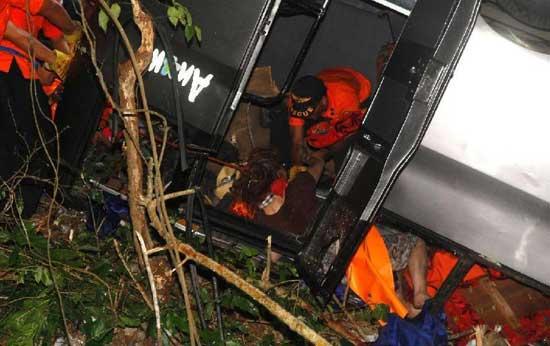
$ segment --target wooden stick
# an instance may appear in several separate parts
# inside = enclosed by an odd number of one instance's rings
[[[158,346],[162,345],[161,323],[160,318],[160,311],[157,294],[154,276],[149,262],[149,259],[143,238],[140,234],[136,232],[137,237],[142,250],[143,258],[146,268],[150,285],[152,296],[155,315],[156,322],[157,338],[157,344]]]
[[[268,288],[270,279],[271,259],[271,251],[272,237],[270,234],[267,238],[266,260],[266,267],[264,270],[262,274],[262,284],[264,288]]]
[[[154,307],[153,304],[150,299],[145,292],[145,291],[142,285],[138,282],[133,274],[130,269],[126,261],[125,261],[119,246],[118,241],[114,238],[113,242],[118,256],[123,264],[124,268],[125,268],[134,284],[149,308],[154,311]]]
[[[184,254],[190,259],[212,271],[248,295],[254,300],[263,306],[281,321],[287,325],[291,329],[315,345],[324,346],[330,346],[329,342],[299,319],[287,311],[281,306],[270,298],[263,292],[226,267],[194,249],[190,245],[182,243],[178,241],[174,241],[171,245],[180,252]]]

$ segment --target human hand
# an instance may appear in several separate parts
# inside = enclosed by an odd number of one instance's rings
[[[53,83],[55,79],[56,75],[56,74],[51,71],[48,70],[41,66],[41,67],[38,68],[36,72],[40,82],[43,85],[49,85]]]
[[[62,80],[64,80],[69,69],[72,58],[72,56],[66,54],[56,49],[53,51],[56,55],[55,63],[51,64],[45,63],[44,67],[48,70],[55,73]]]
[[[320,150],[316,150],[311,153],[309,158],[315,160],[321,160],[325,161],[329,151],[328,149],[318,149]]]

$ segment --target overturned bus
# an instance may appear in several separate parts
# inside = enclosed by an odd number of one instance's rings
[[[141,1],[154,18],[157,36],[153,59],[144,77],[151,108],[165,115],[176,129],[180,149],[173,159],[180,166],[170,173],[185,184],[200,185],[207,167],[197,163],[202,155],[189,156],[186,146],[209,155],[219,154],[230,140],[225,136],[238,107],[244,102],[268,108],[280,101],[297,76],[339,64],[354,67],[378,83],[359,134],[355,137],[329,191],[318,192],[323,205],[304,236],[296,237],[282,230],[268,230],[212,207],[207,210],[216,235],[263,248],[266,237],[272,235],[272,249],[294,260],[301,275],[321,302],[327,302],[344,274],[347,265],[372,223],[379,220],[412,231],[431,243],[454,252],[460,258],[432,305],[437,309],[475,262],[495,267],[511,277],[545,292],[550,292],[550,257],[543,255],[550,246],[550,161],[547,157],[550,139],[544,132],[548,128],[546,82],[550,77],[550,5],[544,1],[510,0],[269,0],[185,0],[185,4],[203,28],[203,43],[187,45],[182,33],[173,29],[165,17],[166,7],[155,0]],[[69,127],[61,139],[65,160],[78,167],[86,144],[99,117],[104,100],[90,63],[84,56],[66,84],[64,97],[58,108],[58,122]],[[110,28],[105,35],[97,29],[97,56],[109,88],[117,91],[116,66],[127,58],[116,32]],[[247,92],[247,83],[256,66],[271,66],[274,81],[281,86],[277,94],[266,96]],[[139,34],[132,22],[129,4],[124,4],[120,19],[134,44],[139,43]],[[394,48],[378,79],[376,75],[376,58],[381,48],[390,42]],[[352,215],[345,229],[331,227],[343,207]],[[79,90],[90,90],[82,100]],[[188,167],[196,168],[190,176]]]

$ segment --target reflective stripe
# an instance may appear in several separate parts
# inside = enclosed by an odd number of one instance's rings
[[[12,48],[3,46],[0,46],[0,51],[2,51],[12,55],[15,56],[25,59],[31,62],[35,68],[36,69],[40,67],[41,65],[38,61],[34,60],[32,60],[27,56]]]

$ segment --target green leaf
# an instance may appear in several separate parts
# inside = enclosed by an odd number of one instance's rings
[[[378,320],[386,321],[389,313],[389,309],[387,305],[383,304],[378,304],[372,312],[372,315],[373,319]]]
[[[167,15],[169,20],[175,28],[177,26],[180,16],[179,12],[177,8],[173,6],[169,6],[167,10]]]
[[[72,249],[64,248],[56,248],[51,250],[51,258],[56,261],[59,261],[64,263],[74,265],[78,264],[74,262],[77,262],[80,258],[80,254],[79,252]]]
[[[242,246],[240,254],[241,253],[243,256],[248,257],[253,257],[258,255],[258,250],[254,248],[245,246]]]
[[[16,207],[19,215],[20,214],[21,214],[23,210],[24,206],[24,202],[22,196],[19,194],[17,194],[16,201]]]
[[[38,267],[34,272],[34,279],[36,283],[40,283],[42,280],[42,276],[43,270],[42,272],[42,267]]]
[[[83,245],[78,247],[78,251],[85,252],[92,252],[96,253],[100,251],[100,250],[97,246],[86,244]]]
[[[98,16],[98,20],[100,28],[106,33],[107,29],[107,25],[109,21],[109,18],[106,13],[102,10],[100,10]]]
[[[184,6],[178,3],[177,6],[179,14],[179,19],[182,25],[184,26],[188,25],[187,18],[187,13],[189,13],[188,9]]]
[[[259,344],[259,346],[269,346],[274,345],[276,344],[274,335],[272,334],[266,334],[268,335],[264,335]]]
[[[20,309],[15,311],[3,318],[0,322],[0,326],[2,331],[2,335],[7,336],[6,340],[2,340],[8,345],[35,345],[35,338],[45,324],[48,319],[48,310],[49,300],[45,299],[31,299],[26,301]]]
[[[177,3],[176,7],[178,14],[178,18],[181,20],[185,20],[185,14],[187,10],[186,7],[182,6],[181,4]],[[186,24],[184,23],[183,23],[184,25]]]
[[[47,268],[43,268],[42,273],[42,283],[46,286],[48,287],[52,285],[53,283],[50,273],[50,272]]]
[[[246,261],[246,267],[248,272],[248,276],[252,278],[255,278],[256,274],[256,265],[255,261],[251,258]]]
[[[16,271],[17,280],[16,278],[16,283],[19,284],[24,284],[25,280],[25,271],[18,271],[17,273]]]
[[[234,340],[229,340],[226,342],[226,346],[242,346],[242,344]]]
[[[189,331],[188,326],[188,322],[185,315],[174,311],[168,311],[164,316],[163,320],[163,324],[164,328],[173,333],[178,332],[176,331],[182,332],[187,335]]]
[[[20,249],[19,246],[16,245],[10,255],[8,261],[8,266],[13,267],[15,267],[19,265],[21,261],[20,253]]]
[[[185,9],[185,15],[187,26],[193,27],[193,23],[191,14],[189,10],[186,10],[188,9],[184,7]]]
[[[189,332],[189,325],[186,316],[180,315],[175,315],[173,319],[174,322],[177,329],[186,334],[190,333]]]
[[[201,43],[202,41],[202,31],[200,27],[195,25],[195,36],[198,42]]]
[[[10,241],[11,239],[10,233],[9,232],[5,230],[1,230],[0,233],[0,243],[6,243]]]
[[[241,296],[234,296],[232,299],[232,305],[243,312],[245,312],[257,317],[259,316],[259,311],[257,307],[255,306],[253,302]]]
[[[113,3],[110,8],[111,11],[114,17],[114,18],[118,19],[121,11],[121,8],[119,4],[117,3]]]
[[[204,329],[199,332],[201,343],[202,341],[205,345],[216,346],[220,346],[223,344],[221,341],[217,330],[212,330]]]
[[[189,42],[193,39],[194,33],[193,27],[189,25],[186,25],[185,28],[184,32],[186,41]]]
[[[140,326],[141,322],[140,318],[125,316],[127,315],[122,315],[120,316],[119,317],[119,325],[122,327],[136,327]]]

